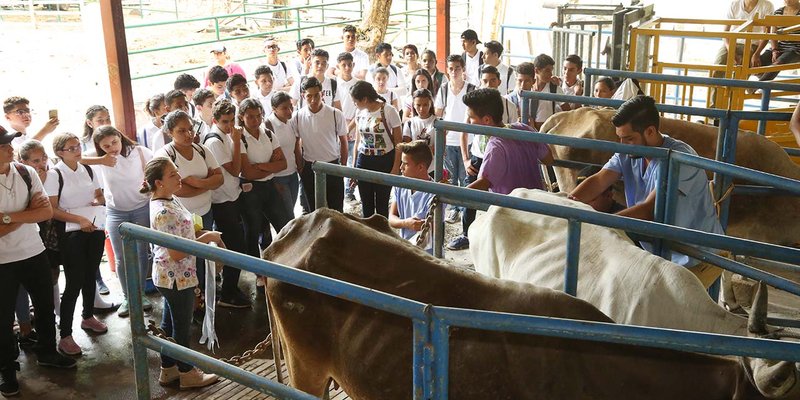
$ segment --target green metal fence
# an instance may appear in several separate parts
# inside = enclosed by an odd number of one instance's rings
[[[290,34],[298,38],[318,36],[313,32],[321,32],[324,37],[328,28],[361,23],[365,11],[361,0],[344,0],[331,2],[327,1],[316,4],[292,7],[275,5],[270,3],[255,3],[243,1],[241,5],[242,12],[237,13],[134,24],[129,23],[125,26],[126,31],[168,26],[178,27],[200,22],[206,22],[213,25],[213,35],[208,38],[186,42],[142,48],[129,51],[131,57],[192,47],[208,45],[219,42],[227,43],[271,36],[281,37]],[[400,4],[405,9],[390,13],[390,20],[394,22],[387,30],[387,35],[405,34],[404,39],[408,41],[410,32],[425,32],[428,44],[433,40],[435,32],[435,0],[403,0]],[[269,23],[270,27],[252,33],[236,35],[228,35],[220,28],[223,21],[230,21],[241,18],[243,24],[264,22]],[[199,70],[208,67],[205,63],[201,65],[194,64],[168,70],[140,73],[134,70],[132,80],[138,80]],[[236,62],[248,61],[264,57],[263,53],[247,54],[232,60]],[[318,43],[316,47],[324,47],[334,45],[341,42]],[[294,54],[295,48],[280,51],[281,55]]]

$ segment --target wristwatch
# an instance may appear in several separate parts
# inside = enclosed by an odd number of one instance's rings
[[[2,223],[6,225],[11,223],[11,219],[10,215],[7,214],[3,214],[2,221]]]

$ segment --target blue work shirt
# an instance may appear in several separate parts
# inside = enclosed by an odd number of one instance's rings
[[[683,164],[680,169],[680,181],[678,185],[678,197],[675,216],[674,225],[705,232],[725,234],[718,220],[705,171],[701,169]],[[658,159],[653,159],[645,166],[645,158],[633,158],[626,154],[615,153],[603,168],[622,174],[624,185],[626,201],[628,207],[644,202],[650,193],[655,191],[662,178],[660,164],[666,160]],[[660,147],[693,155],[698,155],[691,146],[679,140],[663,135],[664,141]],[[688,267],[696,265],[700,262],[682,254],[672,251],[671,262]],[[642,241],[641,246],[648,251],[653,252],[653,245]]]
[[[428,214],[430,202],[434,195],[429,193],[417,191],[413,191],[407,188],[393,187],[393,197],[397,205],[398,215],[400,219],[405,219],[415,217],[424,220]],[[402,238],[409,240],[418,232],[411,229],[401,228],[400,232]],[[428,253],[433,254],[433,240],[429,240],[429,246],[425,249]]]

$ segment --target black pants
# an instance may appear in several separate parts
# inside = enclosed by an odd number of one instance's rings
[[[53,283],[47,255],[43,252],[28,259],[0,265],[0,322],[2,326],[0,330],[0,370],[13,366],[17,353],[16,348],[17,344],[13,332],[14,312],[18,288],[21,284],[28,292],[33,304],[36,316],[35,326],[40,338],[36,349],[38,354],[52,353],[56,352],[54,303],[52,292]]]
[[[78,295],[82,294],[83,305],[82,318],[85,319],[93,317],[96,284],[95,279],[96,271],[99,267],[104,249],[105,236],[103,231],[94,231],[89,233],[81,231],[64,233],[61,238],[59,246],[65,273],[66,285],[62,296],[59,329],[62,338],[72,335],[73,318],[76,306]]]
[[[212,204],[212,210],[215,228],[218,231],[222,233],[222,239],[225,244],[227,249],[244,254],[248,251],[246,244],[240,204],[241,194],[240,198],[235,201]],[[241,271],[240,269],[225,265],[222,272],[223,280],[221,297],[228,297],[233,295],[238,287],[239,278]]]
[[[358,188],[362,203],[362,217],[367,218],[376,213],[388,218],[389,202],[391,187],[389,186],[362,181],[359,181]],[[390,173],[394,164],[395,158],[395,151],[393,150],[385,155],[377,156],[366,155],[361,153],[357,154],[356,167],[378,172]]]
[[[343,212],[344,194],[344,178],[331,175],[327,175],[326,180],[326,189],[327,207],[331,209]],[[315,196],[314,173],[312,169],[312,162],[304,160],[304,166],[300,176],[303,190],[309,209],[304,211],[310,212],[316,209]],[[327,162],[333,164],[339,164],[339,159]]]
[[[461,214],[462,231],[463,236],[467,236],[469,228],[474,221],[476,217],[476,210],[467,208],[465,212]],[[479,171],[483,161],[483,157],[482,159],[471,154],[470,159],[472,167],[477,171]],[[468,185],[476,181],[478,177],[477,175],[473,176],[468,173],[467,172],[465,180],[465,185]]]
[[[260,258],[261,250],[259,246],[259,237],[264,229],[268,229],[270,223],[276,231],[280,231],[291,219],[273,182],[269,181],[251,181],[253,187],[251,191],[242,193],[240,197],[245,233],[246,250],[249,255]],[[262,242],[262,246],[266,247],[270,244]]]

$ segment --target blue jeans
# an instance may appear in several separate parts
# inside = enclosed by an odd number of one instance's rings
[[[164,302],[161,327],[167,335],[174,338],[176,343],[185,347],[190,348],[191,335],[191,327],[194,303],[194,292],[193,288],[188,288],[181,290],[174,288],[170,289],[157,287],[158,291],[163,295]],[[161,359],[161,363],[162,367],[167,368],[173,367],[177,364],[180,372],[187,372],[191,370],[192,366],[183,362],[176,360],[162,354]]]
[[[299,176],[296,172],[287,176],[273,177],[274,185],[280,196],[289,216],[293,219],[295,215],[294,212],[295,205],[297,202],[299,191]]]
[[[106,228],[109,236],[114,254],[118,277],[121,284],[124,297],[128,299],[127,284],[127,268],[124,262],[124,249],[121,235],[118,229],[122,222],[129,222],[146,227],[150,227],[149,212],[149,204],[138,209],[130,211],[121,211],[108,207],[107,208]],[[147,242],[137,242],[137,258],[143,290],[149,267],[148,246]]]
[[[444,166],[450,175],[450,183],[455,186],[466,186],[465,180],[466,176],[466,172],[462,160],[463,160],[460,146],[453,146],[447,145],[445,152]],[[463,210],[463,207],[454,207]],[[455,208],[451,206],[450,209]]]

